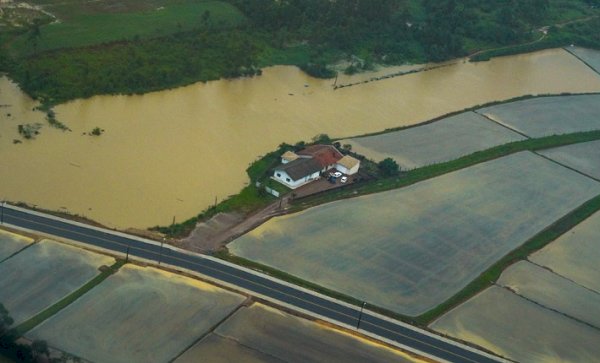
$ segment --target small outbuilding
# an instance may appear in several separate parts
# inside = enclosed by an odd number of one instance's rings
[[[293,152],[291,151],[286,151],[281,157],[281,162],[282,164],[286,164],[299,158],[299,156]]]
[[[360,160],[357,159],[349,155],[346,155],[336,162],[335,168],[342,173],[348,175],[352,175],[357,173],[360,167]]]

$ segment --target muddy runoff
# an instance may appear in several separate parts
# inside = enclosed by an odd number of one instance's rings
[[[135,96],[100,96],[59,105],[55,109],[58,118],[72,130],[66,132],[47,126],[42,113],[30,110],[37,105],[6,78],[0,78],[0,198],[15,202],[22,201],[44,208],[83,215],[111,227],[146,227],[180,222],[193,216],[215,202],[238,192],[248,181],[245,169],[254,160],[283,142],[294,143],[325,132],[333,137],[346,137],[424,121],[450,112],[493,101],[529,94],[600,91],[600,78],[572,55],[560,49],[495,59],[481,63],[458,62],[431,70],[333,90],[333,80],[320,80],[309,77],[294,67],[280,66],[267,68],[261,77],[200,83],[185,87]],[[44,124],[36,139],[14,144],[13,139],[20,139],[16,125],[37,122]],[[354,78],[345,76],[337,81],[347,83],[368,79],[369,75],[362,74]],[[96,127],[106,130],[100,137],[89,133]],[[388,73],[402,72],[402,67],[393,67]],[[376,77],[386,73],[380,70]]]

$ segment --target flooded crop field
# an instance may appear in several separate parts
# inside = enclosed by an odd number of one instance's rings
[[[343,140],[341,144],[350,143],[353,151],[377,161],[390,157],[396,161],[402,169],[410,169],[451,160],[478,151],[484,150],[502,144],[525,139],[523,136],[497,124],[474,112],[466,112],[425,125],[389,133],[352,139]]]
[[[383,346],[282,312],[259,304],[253,304],[250,308],[243,307],[210,334],[181,356],[175,363],[189,363],[196,362],[220,348],[218,356],[224,362],[286,362],[290,363],[319,362],[396,362],[400,363],[417,362],[418,360]]]
[[[546,362],[595,362],[600,355],[600,330],[576,321],[521,297],[504,288],[493,286],[444,315],[432,324],[430,328],[453,337],[473,342],[503,356],[516,361],[537,363]]]
[[[10,258],[0,263],[0,301],[7,309],[17,325],[23,322],[57,302],[83,285],[100,273],[99,267],[103,265],[112,265],[115,259],[49,240],[44,240],[27,248]]]
[[[600,179],[600,141],[593,141],[584,143],[570,145],[541,151],[540,154],[545,156],[562,164],[597,179]]]
[[[434,307],[457,292],[498,259],[576,207],[600,193],[600,183],[529,152],[522,152],[451,173],[396,190],[335,202],[312,208],[296,214],[275,218],[229,244],[230,253],[270,266],[331,289],[402,314],[418,315]]]
[[[569,51],[578,57],[582,60],[597,72],[600,73],[600,51],[589,49],[578,47],[569,47],[568,50]]]
[[[600,260],[600,212],[598,212],[575,227],[541,250],[531,255],[529,258],[532,262],[545,267],[573,281],[578,284],[596,292],[600,294],[600,270],[597,265]]]
[[[7,78],[0,78],[0,175],[10,175],[0,186],[0,195],[11,201],[22,201],[45,208],[80,214],[112,227],[147,227],[180,222],[195,215],[213,203],[237,192],[248,182],[245,170],[249,163],[284,142],[295,143],[325,132],[333,137],[346,137],[414,124],[480,104],[531,94],[600,91],[600,77],[575,57],[561,48],[517,56],[503,57],[480,63],[457,62],[435,69],[334,90],[331,80],[315,80],[294,67],[282,66],[267,68],[260,77],[200,83],[171,90],[132,96],[100,96],[59,105],[55,109],[58,119],[73,130],[64,132],[48,126],[43,113],[31,111],[37,104],[22,93]],[[40,134],[33,140],[24,140],[17,131],[18,124],[41,124]],[[364,75],[343,78],[344,83],[363,80]],[[95,127],[106,130],[101,136],[89,136]]]
[[[154,269],[125,265],[116,273],[66,308],[27,334],[29,338],[46,340],[49,345],[91,361],[102,362],[167,362],[191,345],[202,335],[235,309],[245,299],[241,296],[192,279]]]
[[[503,272],[497,284],[504,287],[527,299],[553,310],[600,329],[600,293],[592,291],[549,270],[526,261],[521,261],[511,266]]]
[[[16,253],[22,249],[30,245],[33,241],[32,239],[27,237],[18,235],[7,231],[0,230],[0,261],[5,259]]]
[[[592,95],[545,97],[531,99],[493,106],[477,110],[477,112],[483,114],[496,121],[531,137],[539,137],[552,135],[595,130],[600,129],[600,94]]]

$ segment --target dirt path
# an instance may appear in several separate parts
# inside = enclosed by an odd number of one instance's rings
[[[235,213],[219,213],[207,221],[198,223],[195,228],[189,236],[174,243],[177,247],[196,252],[205,253],[212,253],[224,247],[227,243],[262,224],[274,216],[285,214],[290,198],[286,196],[281,199],[276,201],[259,211],[247,216],[245,216]]]

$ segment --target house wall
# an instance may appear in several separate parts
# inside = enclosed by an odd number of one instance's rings
[[[342,165],[336,164],[336,169],[344,174],[348,175],[352,175],[357,173],[359,169],[360,165],[360,163],[359,163],[350,169],[348,169]]]
[[[317,172],[294,181],[285,171],[275,170],[274,173],[273,178],[277,181],[292,189],[295,189],[301,186],[319,178],[320,173]]]

